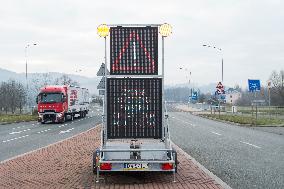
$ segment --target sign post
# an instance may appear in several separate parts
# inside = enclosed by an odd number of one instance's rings
[[[257,112],[258,114],[257,110],[258,112],[257,107],[257,103],[255,103],[254,102],[255,100],[256,102],[256,92],[259,92],[261,88],[260,85],[260,80],[254,79],[248,79],[249,92],[254,92],[254,98],[255,98],[254,101],[253,100],[252,103],[252,117],[253,115],[253,108],[254,104],[255,104],[256,108],[255,123],[256,126],[257,124]]]
[[[223,85],[222,82],[219,82],[216,87],[216,90],[215,95],[216,95],[218,99],[218,103],[219,117],[220,119],[220,110],[221,112],[220,107],[221,109],[220,104],[223,99],[221,98],[224,96],[221,96],[225,94],[225,90]]]
[[[269,106],[269,116],[271,120],[271,113],[270,109],[271,103],[271,97],[270,93],[271,89],[271,80],[269,80],[267,84],[268,90]]]

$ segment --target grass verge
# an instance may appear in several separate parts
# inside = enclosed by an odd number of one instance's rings
[[[222,120],[236,123],[249,125],[256,126],[284,126],[284,120],[272,118],[265,118],[261,117],[257,119],[257,123],[255,119],[255,118],[250,117],[246,116],[236,115],[222,115],[221,113],[220,118],[218,114],[202,114],[203,117],[213,118],[218,120]]]
[[[0,124],[7,123],[23,122],[32,121],[36,121],[37,119],[37,115],[30,115],[22,114],[20,115],[0,114]]]

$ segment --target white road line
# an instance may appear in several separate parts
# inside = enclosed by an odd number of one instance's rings
[[[15,132],[14,131],[8,134],[12,135],[15,134],[19,134],[23,131],[19,131]]]
[[[213,132],[213,134],[221,136],[222,134],[215,132],[211,131],[212,134]]]
[[[17,140],[23,138],[28,137],[30,135],[26,135],[22,136],[10,139],[2,141],[4,143],[11,141]]]
[[[47,129],[45,130],[44,130],[37,132],[38,134],[46,132],[51,130],[52,129]],[[60,126],[59,125],[59,127],[60,127]]]
[[[187,122],[179,119],[177,120],[186,124],[188,124],[193,127],[195,127],[195,125],[189,122]]]
[[[26,130],[18,131],[14,131],[8,134],[12,135],[15,134],[19,134],[23,132],[30,131],[32,129],[24,129]]]
[[[262,148],[258,146],[253,144],[247,143],[249,142],[240,141],[241,143],[246,144],[252,146],[256,148]]]
[[[73,130],[75,128],[72,128],[64,131],[60,131],[59,134],[62,134],[67,133]]]

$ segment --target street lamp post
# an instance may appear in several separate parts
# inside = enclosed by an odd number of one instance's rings
[[[222,49],[211,45],[208,45],[204,44],[203,47],[213,48],[220,52],[222,52]],[[221,74],[222,84],[223,82],[223,72],[224,74],[223,66],[223,56],[222,54],[221,65]]]
[[[189,91],[188,102],[188,107],[190,102],[189,96],[190,98],[191,94],[192,96],[190,86],[191,75],[191,71],[189,69],[182,67],[178,68],[181,70],[184,70],[185,71],[186,75],[187,73],[188,71],[188,75],[187,75],[186,76],[186,79],[188,79],[188,87]]]
[[[28,58],[27,54],[28,56],[27,51],[28,49],[31,45],[29,44],[28,43],[25,47],[25,59],[26,65],[25,66],[26,70],[25,70],[26,72],[25,77],[26,75],[26,80],[27,90],[28,88]],[[32,45],[34,46],[38,45],[35,43],[33,44]]]
[[[25,64],[26,62],[25,68],[26,74],[25,72],[26,81],[26,85],[27,93],[28,93],[29,90],[28,87],[29,89],[28,84],[28,52],[27,52],[29,47],[33,45],[34,46],[38,45],[35,43],[31,44],[32,45],[28,44],[25,46]],[[30,101],[29,103],[30,98],[29,100],[29,95],[27,94],[27,102],[29,108],[30,105]],[[31,113],[32,115],[32,112]]]

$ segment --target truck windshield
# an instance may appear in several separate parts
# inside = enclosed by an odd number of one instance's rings
[[[60,93],[43,93],[39,94],[39,102],[45,103],[49,103],[62,102],[62,94]]]

